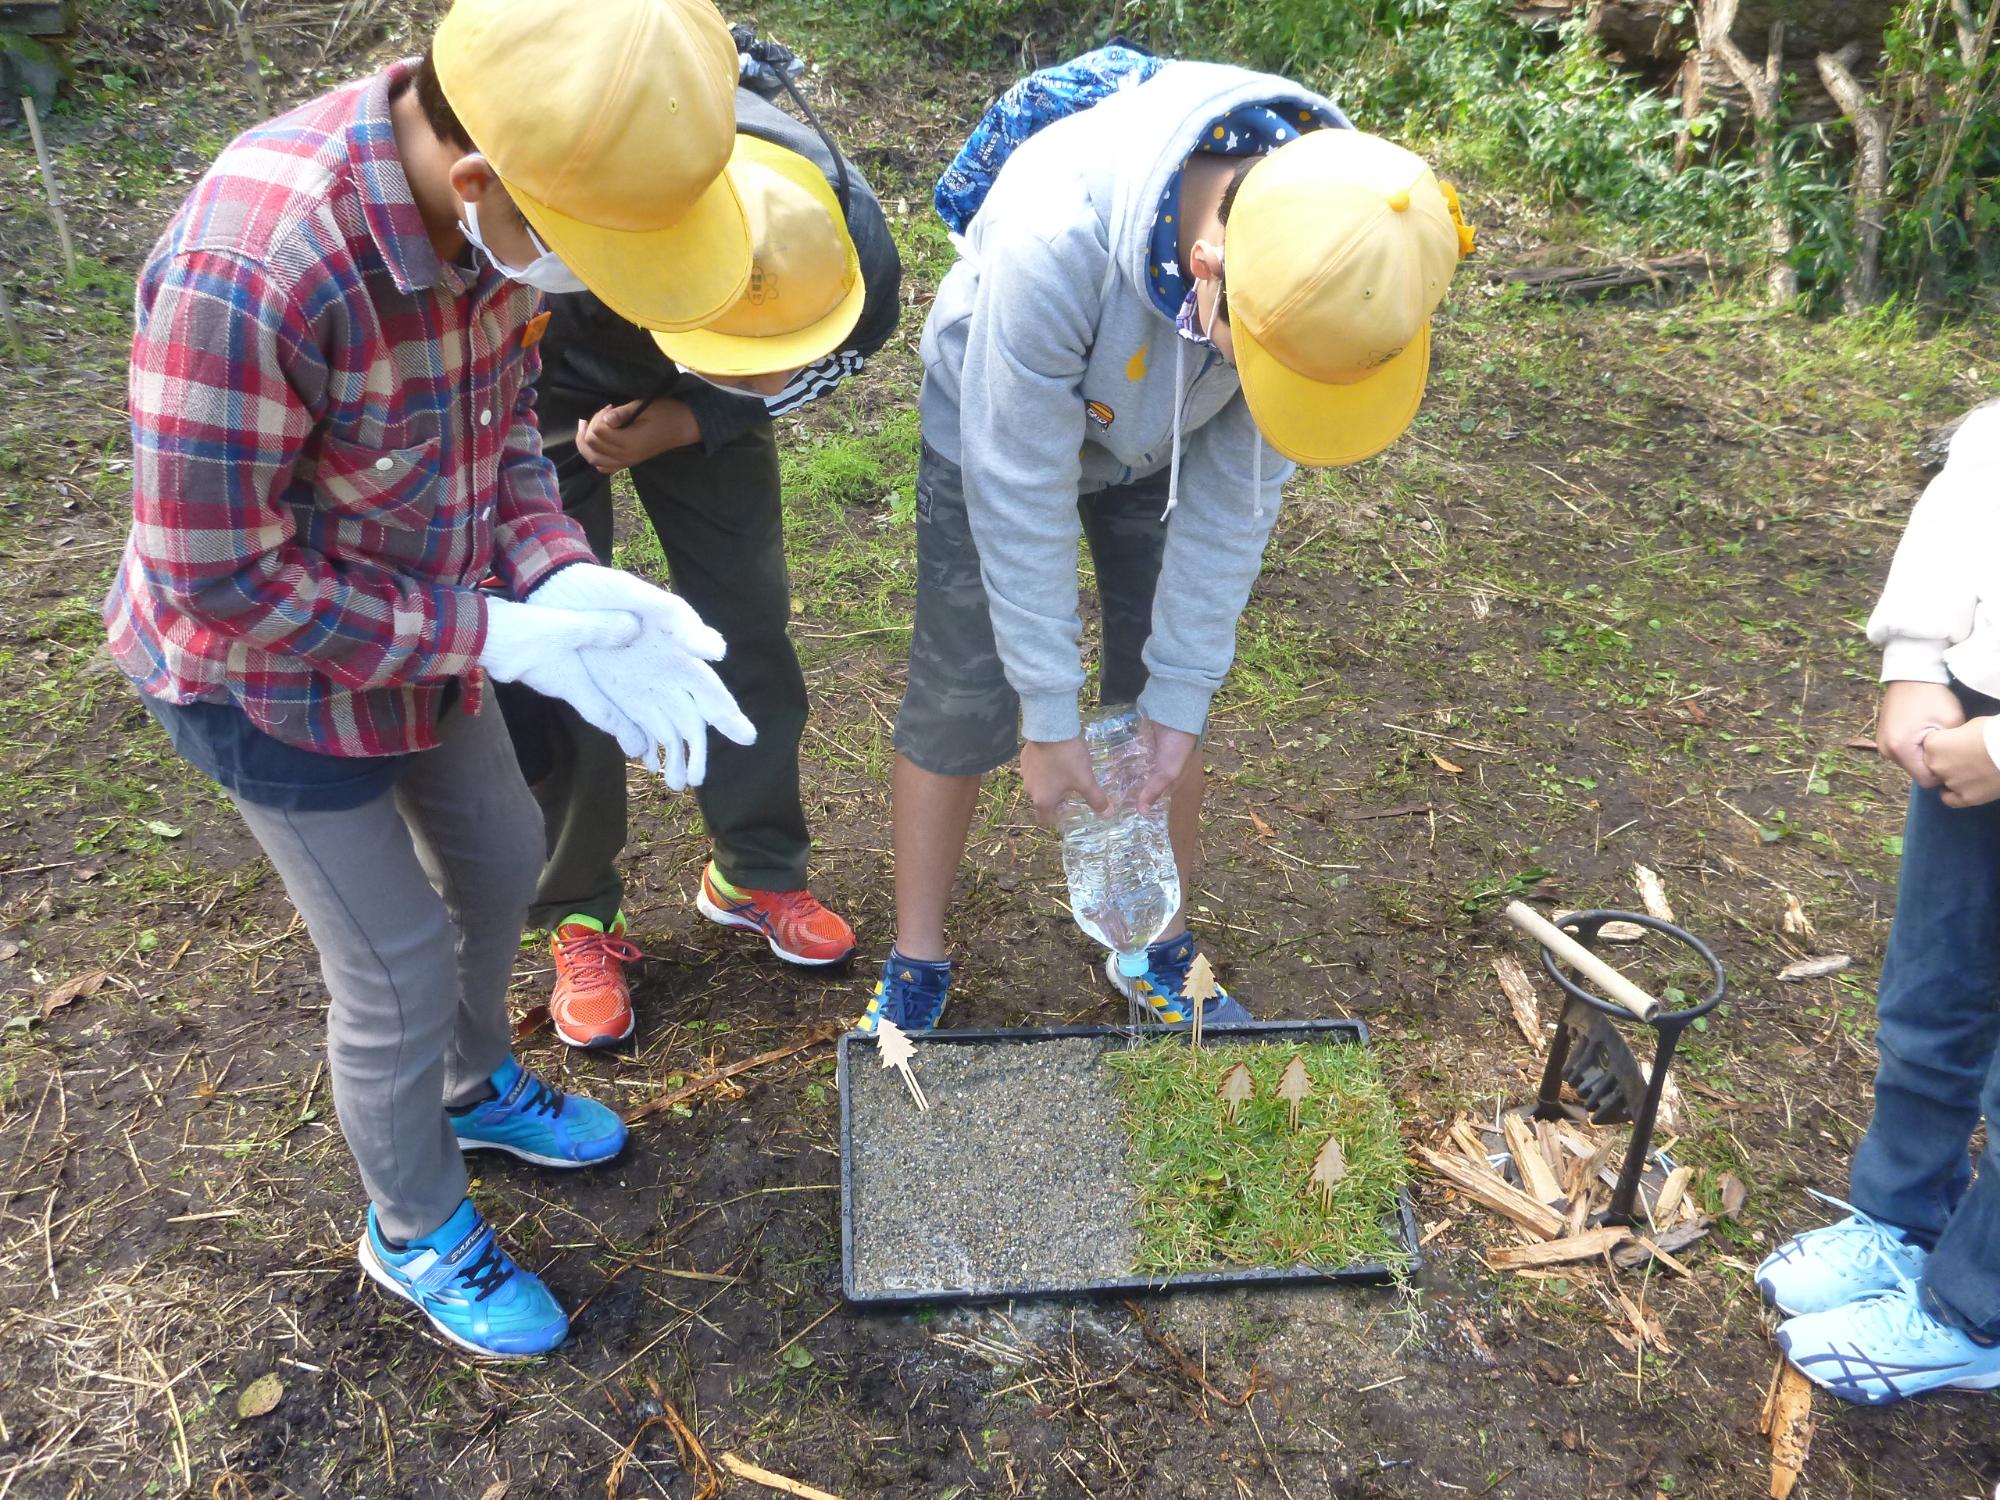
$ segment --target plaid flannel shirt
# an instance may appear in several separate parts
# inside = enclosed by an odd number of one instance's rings
[[[104,611],[114,660],[144,693],[172,703],[235,700],[261,730],[295,746],[339,756],[378,756],[434,747],[442,696],[455,678],[477,711],[486,613],[476,586],[492,572],[513,597],[524,597],[558,566],[595,560],[580,528],[564,516],[534,421],[532,384],[540,362],[529,330],[539,294],[482,266],[476,273],[441,262],[426,234],[396,150],[388,103],[409,69],[406,63],[328,94],[237,138],[216,161],[152,252],[139,283],[129,393],[134,449],[133,525]]]

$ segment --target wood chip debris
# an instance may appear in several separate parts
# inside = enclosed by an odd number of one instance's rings
[[[1518,959],[1508,953],[1494,958],[1491,962],[1497,980],[1508,1001],[1516,1025],[1531,1046],[1538,1048],[1544,1045],[1537,995],[1525,969]]]
[[[1484,1162],[1476,1163],[1462,1156],[1449,1156],[1420,1147],[1419,1154],[1434,1173],[1453,1185],[1465,1196],[1498,1213],[1542,1240],[1555,1240],[1563,1234],[1564,1220],[1558,1213],[1514,1187]]]
[[[1519,1113],[1509,1113],[1502,1118],[1503,1134],[1525,1188],[1529,1195],[1546,1205],[1552,1206],[1566,1197],[1562,1187],[1544,1154],[1534,1131]]]
[[[1797,894],[1786,892],[1786,908],[1781,924],[1783,932],[1788,935],[1800,937],[1810,941],[1816,936],[1816,931]]]
[[[1777,979],[1786,982],[1803,982],[1838,974],[1853,965],[1851,954],[1832,954],[1799,960],[1787,965],[1777,973]]]
[[[1479,1134],[1463,1117],[1453,1122],[1439,1151],[1419,1146],[1417,1154],[1427,1169],[1471,1201],[1503,1218],[1533,1241],[1490,1250],[1485,1257],[1492,1269],[1529,1275],[1546,1274],[1540,1268],[1608,1257],[1618,1268],[1637,1269],[1655,1261],[1682,1277],[1694,1274],[1676,1255],[1707,1236],[1711,1222],[1701,1214],[1693,1196],[1695,1169],[1681,1165],[1641,1183],[1640,1206],[1648,1217],[1635,1226],[1589,1226],[1589,1219],[1608,1204],[1626,1137],[1622,1130],[1598,1130],[1568,1121],[1536,1121],[1519,1111],[1501,1116],[1498,1131],[1506,1152],[1489,1152]],[[1716,1181],[1717,1196],[1740,1209],[1747,1192],[1731,1173]],[[1666,1345],[1635,1323],[1645,1341],[1659,1348]],[[1495,1166],[1511,1165],[1518,1183]]]
[[[1642,864],[1635,863],[1633,869],[1635,885],[1646,913],[1660,921],[1676,923],[1677,919],[1667,896],[1663,881],[1657,872]]]
[[[1770,1438],[1771,1470],[1769,1493],[1771,1500],[1788,1500],[1805,1465],[1816,1428],[1812,1385],[1788,1360],[1781,1358],[1772,1378],[1758,1428]]]
[[[748,1462],[731,1453],[725,1453],[720,1456],[720,1465],[734,1476],[765,1488],[796,1497],[800,1500],[841,1500],[837,1495]]]

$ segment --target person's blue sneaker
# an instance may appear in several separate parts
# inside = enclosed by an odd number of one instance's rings
[[[1127,976],[1121,971],[1116,953],[1108,956],[1104,972],[1114,987],[1129,1000],[1136,998],[1145,1001],[1156,1023],[1187,1030],[1192,1024],[1192,1007],[1183,997],[1184,980],[1198,950],[1191,932],[1178,937],[1152,944],[1147,951],[1148,969],[1142,976]],[[1203,1030],[1219,1025],[1226,1026],[1251,1022],[1255,1018],[1218,983],[1215,996],[1205,1003],[1202,1014]]]
[[[472,1354],[500,1358],[529,1358],[548,1353],[562,1343],[568,1333],[568,1317],[539,1279],[512,1260],[468,1197],[442,1227],[396,1251],[383,1239],[371,1204],[357,1255],[366,1274],[389,1292],[415,1305],[446,1340]]]
[[[489,1079],[495,1097],[448,1114],[461,1151],[500,1150],[541,1166],[572,1168],[598,1164],[617,1156],[626,1143],[627,1128],[617,1113],[594,1100],[557,1091],[523,1068],[511,1055]]]
[[[1983,1344],[1932,1315],[1925,1307],[1916,1282],[1905,1281],[1893,1290],[1874,1294],[1833,1310],[1794,1317],[1780,1326],[1776,1339],[1788,1358],[1808,1378],[1844,1401],[1880,1406],[1938,1389],[1989,1390],[2000,1386],[2000,1345]]]
[[[856,1029],[871,1036],[884,1015],[904,1031],[932,1030],[939,1024],[948,1001],[951,970],[950,960],[924,961],[907,959],[892,949]]]
[[[1795,1236],[1780,1244],[1758,1267],[1754,1281],[1767,1302],[1789,1317],[1830,1311],[1866,1296],[1891,1290],[1920,1276],[1928,1254],[1891,1226],[1875,1220],[1837,1199],[1816,1193],[1823,1200],[1850,1211],[1850,1218]]]

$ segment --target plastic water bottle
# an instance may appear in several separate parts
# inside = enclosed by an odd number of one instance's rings
[[[1066,802],[1060,810],[1063,861],[1074,918],[1082,930],[1115,953],[1120,972],[1134,980],[1148,972],[1148,948],[1168,926],[1181,904],[1181,885],[1170,842],[1165,801],[1143,814],[1131,805],[1152,769],[1150,748],[1141,731],[1139,713],[1130,705],[1113,705],[1098,709],[1085,720],[1084,733],[1095,776],[1113,803],[1109,816],[1100,817],[1079,801]]]

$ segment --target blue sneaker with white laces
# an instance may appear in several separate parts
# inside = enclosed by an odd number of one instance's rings
[[[904,1031],[921,1031],[936,1028],[948,1003],[951,972],[950,960],[926,961],[909,959],[892,949],[856,1029],[866,1035],[876,1034],[879,1020],[885,1016]]]
[[[472,1354],[496,1358],[530,1358],[550,1352],[564,1341],[569,1328],[567,1315],[539,1279],[513,1261],[468,1197],[441,1227],[395,1251],[382,1236],[371,1204],[357,1255],[366,1274],[390,1293],[415,1305],[446,1340]]]
[[[574,1168],[598,1164],[617,1156],[626,1143],[627,1128],[617,1113],[592,1099],[557,1091],[529,1072],[510,1056],[489,1079],[495,1097],[447,1114],[462,1151],[499,1150],[544,1167]]]
[[[1772,1306],[1789,1317],[1826,1312],[1870,1295],[1890,1291],[1921,1276],[1928,1252],[1909,1241],[1893,1227],[1873,1219],[1843,1201],[1815,1192],[1814,1196],[1851,1212],[1848,1219],[1787,1239],[1759,1264],[1755,1279],[1759,1291]]]
[[[1142,974],[1128,975],[1123,970],[1118,953],[1109,954],[1104,970],[1112,985],[1129,1000],[1137,997],[1148,1006],[1154,1022],[1185,1031],[1192,1027],[1192,1006],[1183,995],[1188,970],[1198,952],[1192,933],[1184,933],[1178,937],[1152,944],[1145,953],[1147,967]],[[1255,1018],[1217,982],[1215,995],[1203,1006],[1202,1019],[1203,1028],[1249,1023]]]
[[[1842,1400],[1869,1405],[1883,1405],[1936,1390],[1990,1390],[2000,1386],[2000,1344],[1985,1344],[1932,1315],[1916,1282],[1907,1279],[1894,1288],[1831,1310],[1792,1318],[1778,1328],[1777,1342],[1801,1373]]]

